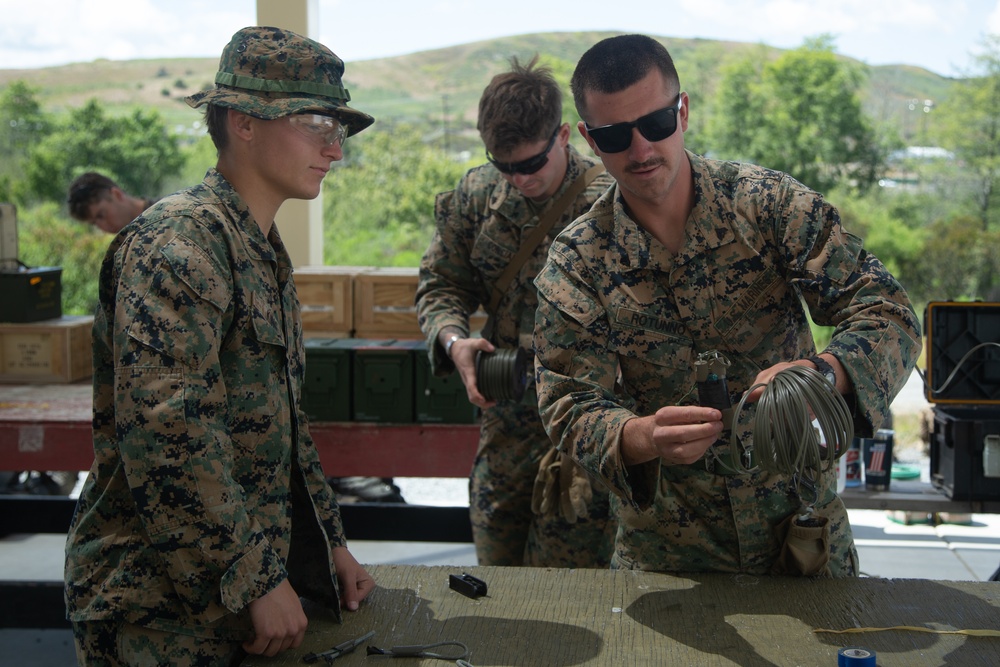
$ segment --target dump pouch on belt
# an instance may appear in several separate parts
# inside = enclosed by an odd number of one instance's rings
[[[776,527],[776,535],[782,543],[780,554],[770,570],[773,575],[832,576],[829,566],[830,555],[829,550],[830,535],[829,518],[812,515],[804,517],[794,513]]]

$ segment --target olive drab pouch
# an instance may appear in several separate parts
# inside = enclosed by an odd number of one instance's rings
[[[801,515],[795,513],[776,526],[776,535],[781,544],[780,554],[771,569],[771,575],[832,576],[829,566],[830,556],[830,530],[828,518],[811,514]]]

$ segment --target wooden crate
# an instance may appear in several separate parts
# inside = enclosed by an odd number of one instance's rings
[[[354,338],[381,338],[420,339],[424,338],[418,324],[415,301],[419,270],[415,268],[372,268],[358,271],[354,279]],[[480,309],[470,317],[470,330],[474,335],[481,330],[487,319],[484,311]]]
[[[417,322],[415,299],[418,276],[418,268],[379,267],[360,271],[354,276],[354,335],[358,338],[423,338]]]
[[[64,316],[60,318],[30,323],[0,323],[0,382],[35,383],[66,383],[89,377],[92,373],[92,316]]]
[[[353,276],[366,267],[336,266],[307,266],[295,270],[294,278],[299,299],[301,304],[304,336],[308,338],[341,338],[350,337],[353,329]]]

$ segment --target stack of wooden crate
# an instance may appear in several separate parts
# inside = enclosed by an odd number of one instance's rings
[[[323,266],[299,268],[295,272],[295,280],[302,308],[304,333],[307,338],[321,338],[420,339],[424,337],[418,325],[415,303],[418,274],[418,268]],[[473,332],[479,331],[485,323],[485,314],[480,311],[473,316],[470,325]]]

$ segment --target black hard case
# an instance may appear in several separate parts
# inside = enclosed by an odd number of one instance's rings
[[[933,404],[934,421],[930,445],[931,481],[953,500],[988,500],[1000,498],[1000,476],[985,469],[987,460],[998,455],[1000,434],[1000,302],[933,302],[926,307],[924,322],[927,373],[925,380],[926,398]]]

